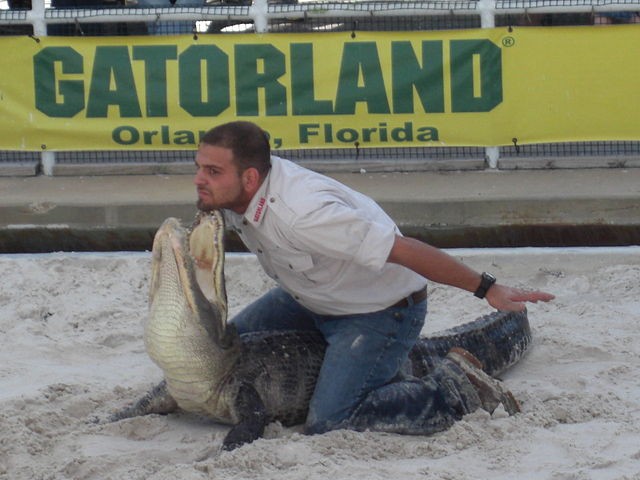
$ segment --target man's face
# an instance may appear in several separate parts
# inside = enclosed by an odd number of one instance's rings
[[[194,179],[198,196],[197,207],[201,210],[207,210],[223,208],[232,210],[238,213],[244,213],[251,198],[243,185],[243,175],[239,173],[238,169],[233,160],[232,150],[226,148],[202,143],[198,150],[195,161],[197,169]]]

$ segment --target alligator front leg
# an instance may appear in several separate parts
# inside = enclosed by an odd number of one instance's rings
[[[156,386],[133,405],[123,409],[111,415],[107,420],[113,422],[128,418],[152,414],[168,414],[174,412],[178,409],[177,403],[170,394],[167,388],[166,381],[163,380]]]
[[[244,382],[240,388],[236,400],[236,409],[239,413],[240,417],[240,422],[233,427],[228,433],[223,441],[223,450],[232,450],[246,443],[252,442],[263,435],[266,426],[268,422],[268,416],[263,402],[259,395],[253,386]]]

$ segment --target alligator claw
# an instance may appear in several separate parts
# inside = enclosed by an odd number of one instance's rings
[[[476,390],[478,395],[483,409],[492,414],[501,403],[509,415],[513,415],[520,412],[521,408],[519,403],[511,392],[505,388],[501,382],[485,373],[482,369],[482,363],[474,356],[469,352],[461,348],[453,348],[446,356],[460,367]]]

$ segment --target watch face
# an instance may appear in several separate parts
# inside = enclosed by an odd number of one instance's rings
[[[494,282],[496,281],[496,277],[490,273],[484,272],[483,275],[486,279],[492,282]]]

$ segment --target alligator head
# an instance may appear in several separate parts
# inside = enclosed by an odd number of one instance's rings
[[[219,403],[216,392],[231,370],[239,354],[240,340],[234,329],[226,324],[227,308],[224,281],[224,223],[222,214],[218,211],[207,213],[200,213],[190,234],[175,218],[166,219],[155,235],[152,252],[152,268],[149,301],[150,307],[144,330],[145,346],[150,357],[163,370],[169,391],[181,407],[187,410],[202,410],[202,405],[212,402]],[[219,411],[221,406],[215,405],[214,410]]]

